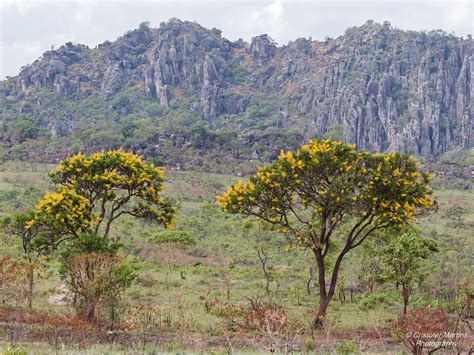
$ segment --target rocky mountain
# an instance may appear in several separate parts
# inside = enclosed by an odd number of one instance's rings
[[[125,147],[160,163],[187,168],[217,169],[224,166],[235,172],[258,161],[269,161],[282,148],[295,147],[311,137],[335,137],[372,151],[398,151],[428,157],[435,157],[453,148],[468,148],[474,145],[474,127],[471,104],[474,96],[471,84],[474,62],[471,37],[464,39],[441,31],[421,32],[398,30],[388,23],[380,24],[369,21],[361,27],[350,28],[338,38],[319,41],[301,38],[279,47],[268,35],[255,36],[250,43],[225,40],[218,29],[207,29],[195,23],[173,19],[153,29],[146,22],[113,42],[107,41],[93,48],[78,44],[67,43],[58,49],[45,52],[41,58],[22,69],[18,76],[6,78],[1,84],[0,140],[4,157],[53,161],[73,152]]]

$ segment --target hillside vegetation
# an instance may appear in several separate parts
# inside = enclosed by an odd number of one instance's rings
[[[173,19],[153,29],[146,22],[112,42],[107,41],[92,49],[80,44],[67,43],[58,49],[47,51],[35,62],[22,68],[19,74],[1,82],[0,103],[0,142],[3,156],[10,159],[52,162],[78,151],[89,152],[124,147],[170,167],[219,172],[244,173],[257,162],[268,162],[276,157],[280,149],[296,148],[300,143],[314,137],[332,137],[356,144],[358,148],[374,151],[396,151],[428,157],[435,157],[449,150],[472,148],[473,137],[471,104],[472,38],[462,39],[441,31],[420,32],[399,30],[388,23],[379,24],[369,21],[362,26],[349,28],[342,36],[321,41],[301,38],[279,46],[267,35],[255,36],[249,44],[241,40],[232,42],[222,37],[219,29],[208,29],[194,23]]]

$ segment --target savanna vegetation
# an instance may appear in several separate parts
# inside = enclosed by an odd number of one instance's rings
[[[471,277],[474,218],[474,195],[469,181],[460,181],[444,176],[433,176],[414,158],[396,153],[388,155],[356,151],[353,146],[330,140],[312,141],[293,152],[282,152],[276,161],[245,177],[167,170],[123,150],[68,157],[56,166],[8,161],[0,164],[0,207],[1,229],[0,289],[2,300],[0,315],[1,346],[6,353],[50,352],[107,353],[201,351],[285,351],[353,353],[362,352],[407,352],[420,353],[439,348],[457,352],[468,351],[472,341],[470,320],[473,289]],[[426,334],[438,334],[435,340]]]

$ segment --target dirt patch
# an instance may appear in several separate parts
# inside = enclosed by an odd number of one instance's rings
[[[146,344],[164,349],[171,343],[178,348],[196,351],[202,351],[227,348],[238,349],[255,349],[268,351],[272,348],[284,351],[297,351],[301,349],[305,340],[309,338],[311,334],[297,334],[291,338],[283,339],[277,338],[269,339],[267,335],[251,334],[210,335],[178,331],[174,332],[161,331],[157,332],[136,332],[128,330],[126,326],[122,324],[101,323],[87,323],[72,315],[62,315],[45,312],[30,311],[22,309],[0,308],[0,337],[11,344],[30,343],[46,343],[55,348],[71,346],[85,348],[98,344],[117,344],[129,348],[138,348]],[[338,341],[350,339],[362,346],[368,351],[382,348],[381,342],[388,344],[390,340],[385,331],[382,340],[376,332],[368,330],[359,330],[337,333],[327,336],[323,334],[314,334],[314,349],[334,349]]]

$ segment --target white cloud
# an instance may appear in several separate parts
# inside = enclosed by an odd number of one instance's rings
[[[447,13],[444,25],[450,26],[448,24],[456,23],[470,25],[471,27],[471,33],[474,26],[473,17],[473,2],[468,0],[464,1],[457,1],[447,7]]]
[[[285,20],[284,22],[283,4],[281,0],[273,0],[268,6],[264,7],[262,11],[257,15],[264,20],[268,27],[268,31],[272,33],[274,37],[278,37],[283,29],[286,25]]]
[[[39,57],[44,50],[44,46],[41,42],[35,41],[31,41],[14,43],[13,45],[7,44],[3,41],[0,41],[0,53],[2,58],[1,62],[0,71],[0,77],[3,78],[9,75],[11,76],[16,75],[21,67],[25,65],[30,64]],[[6,55],[9,53],[14,53],[16,65],[15,66],[16,71],[11,72],[11,67],[4,64],[9,64],[9,62],[3,60],[4,55]]]
[[[207,27],[215,27],[221,29],[224,37],[234,40],[241,38],[248,41],[254,36],[267,33],[281,45],[300,37],[310,37],[321,40],[326,36],[337,36],[343,33],[346,27],[363,24],[368,18],[380,22],[387,20],[395,26],[403,29],[424,30],[440,28],[464,37],[473,31],[473,3],[468,0],[435,1],[431,0],[320,0],[256,0],[235,0],[231,1],[213,0],[133,0],[0,0],[0,78],[9,75],[16,75],[22,65],[32,62],[53,44],[57,47],[68,40],[93,46],[106,40],[113,40],[128,30],[134,28],[141,22],[147,20],[155,27],[172,17],[176,17],[197,22]]]

